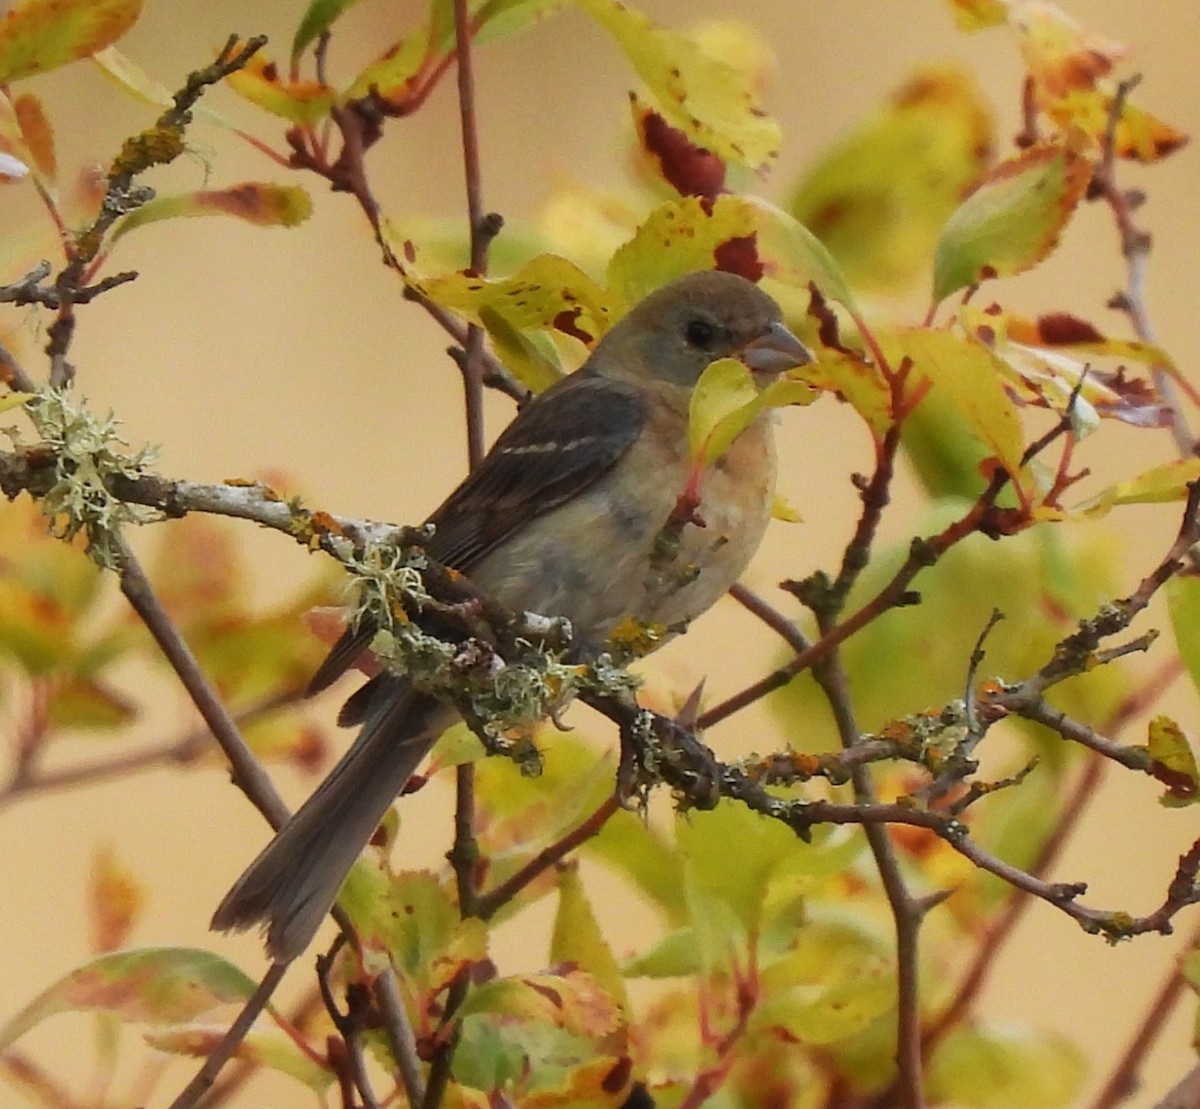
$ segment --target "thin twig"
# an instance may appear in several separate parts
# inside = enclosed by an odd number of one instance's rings
[[[384,1029],[388,1036],[390,1048],[400,1070],[401,1079],[409,1106],[423,1106],[426,1090],[415,1038],[399,989],[395,970],[387,968],[376,979],[374,985],[375,999],[384,1020]]]
[[[220,1071],[228,1060],[234,1055],[257,1017],[264,1009],[287,969],[288,964],[273,963],[268,968],[261,982],[221,1040],[208,1054],[201,1069],[171,1103],[168,1109],[192,1109],[213,1085]]]

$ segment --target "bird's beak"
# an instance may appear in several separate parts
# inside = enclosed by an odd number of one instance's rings
[[[773,322],[764,333],[746,345],[741,351],[741,359],[753,372],[776,374],[797,366],[808,364],[814,361],[812,354],[788,328],[779,322]]]

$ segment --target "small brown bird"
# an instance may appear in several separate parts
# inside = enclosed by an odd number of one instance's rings
[[[699,571],[677,581],[651,568],[652,549],[692,475],[688,432],[690,392],[708,364],[733,355],[757,373],[774,373],[812,358],[781,320],[780,309],[769,296],[744,278],[718,271],[685,276],[648,296],[603,337],[584,366],[527,403],[480,464],[429,518],[436,530],[426,550],[433,559],[468,575],[478,590],[513,609],[569,618],[578,642],[600,646],[625,617],[668,626],[684,625],[709,608],[737,580],[757,548],[770,515],[775,466],[770,416],[761,412],[701,478],[696,520],[683,526],[677,563]],[[418,690],[401,674],[384,670],[347,701],[338,723],[363,726],[348,752],[224,897],[211,923],[219,931],[264,926],[268,953],[279,964],[293,959],[308,946],[353,863],[439,734],[456,719],[453,709]],[[368,649],[375,628],[348,629],[314,677],[310,690],[324,690]]]

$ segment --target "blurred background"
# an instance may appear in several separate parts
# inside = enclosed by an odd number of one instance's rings
[[[404,522],[420,520],[460,478],[465,466],[458,373],[443,351],[448,342],[383,269],[356,206],[308,181],[317,202],[314,217],[295,230],[260,230],[225,220],[167,222],[122,241],[112,265],[140,270],[142,278],[82,311],[73,355],[80,389],[96,409],[116,412],[130,444],[161,444],[160,473],[202,481],[283,476],[314,505],[341,514]],[[162,769],[76,792],[33,797],[1,809],[0,1021],[88,955],[86,884],[98,843],[107,844],[150,892],[133,943],[211,945],[257,976],[263,963],[255,937],[211,937],[206,922],[219,897],[265,839],[266,828],[215,762],[198,770]],[[836,5],[777,0],[642,0],[641,8],[664,24],[733,17],[751,24],[776,56],[765,104],[781,121],[785,146],[761,193],[781,201],[802,169],[920,65],[951,59],[973,71],[996,108],[1000,145],[1019,128],[1020,61],[1006,31],[963,36],[939,0],[846,0]],[[519,230],[567,176],[617,190],[629,188],[627,91],[638,84],[621,54],[581,14],[569,12],[476,53],[486,203]],[[1149,937],[1112,949],[1046,906],[1034,906],[986,991],[985,1012],[1066,1032],[1082,1046],[1101,1080],[1180,949],[1178,940]],[[869,443],[851,416],[829,404],[785,415],[781,491],[805,519],[776,527],[748,580],[770,594],[776,581],[835,565],[852,523],[857,500],[846,475],[870,465]],[[1195,815],[1159,810],[1149,783],[1112,776],[1053,877],[1088,881],[1091,902],[1144,912],[1159,904],[1177,854],[1195,838]],[[1200,356],[1194,306],[1200,222],[1195,196],[1196,147],[1190,146],[1150,170],[1122,166],[1122,181],[1149,192],[1140,220],[1155,234],[1147,297],[1160,342],[1186,371]],[[1195,75],[1195,7],[1184,0],[1070,0],[1066,10],[1088,27],[1131,48],[1125,71],[1145,73],[1138,101],[1187,133],[1200,131]],[[283,57],[303,5],[273,0],[146,0],[144,16],[119,46],[170,89],[209,58],[229,34],[266,33]],[[414,118],[393,122],[369,163],[378,196],[390,215],[458,219],[464,207],[457,109],[452,78]],[[1110,214],[1093,205],[1074,219],[1059,253],[1032,275],[1003,284],[1005,305],[1026,311],[1069,310],[1120,332],[1125,322],[1103,306],[1126,278]],[[121,141],[154,117],[83,63],[27,86],[44,97],[57,132],[62,171],[109,162]],[[771,638],[726,601],[654,665],[672,686],[683,690],[711,669],[710,696],[731,692],[774,657]],[[195,151],[152,182],[166,190],[293,178],[261,154],[219,129],[199,124],[188,134]],[[338,27],[332,61],[337,73],[353,73],[426,11],[418,0],[364,0]],[[254,589],[264,605],[283,600],[318,569],[288,540],[242,527]],[[405,809],[405,861],[436,860],[447,844],[450,790],[424,789]],[[1191,1003],[1186,1003],[1154,1054],[1132,1106],[1150,1106],[1191,1065]],[[1174,514],[1130,511],[1116,525],[1135,540],[1117,579],[1131,587],[1168,546]],[[61,1016],[26,1041],[34,1056],[86,1069],[89,1033],[85,1019]],[[1173,456],[1167,435],[1106,427],[1115,472],[1129,473]],[[775,744],[766,713],[752,711],[711,732],[708,741],[722,755]],[[135,733],[143,740],[181,733],[195,725],[184,698],[165,685]],[[30,189],[11,186],[0,192],[0,235],[10,244],[30,226],[46,227]],[[209,103],[281,149],[283,129],[220,89]],[[543,952],[548,917],[509,929],[509,966]],[[632,949],[646,921],[614,891],[617,951]],[[909,535],[917,509],[902,498],[887,518],[886,538]],[[1195,695],[1180,682],[1169,707],[1186,727],[1195,723]],[[286,768],[277,779],[295,804],[314,781]],[[36,320],[29,315],[25,364],[38,377]],[[508,420],[511,405],[492,399],[490,435]],[[281,1079],[248,1105],[292,1095]],[[63,758],[88,756],[90,739],[64,745]],[[138,548],[152,553],[156,536],[140,534]],[[738,672],[729,669],[730,642],[737,642]],[[920,302],[899,309],[918,322]]]

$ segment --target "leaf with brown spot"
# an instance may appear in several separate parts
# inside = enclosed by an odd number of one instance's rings
[[[945,64],[920,69],[811,167],[788,201],[788,209],[829,249],[854,287],[890,292],[904,290],[927,275],[930,257],[943,225],[990,162],[994,133],[992,111],[970,74]]]
[[[724,189],[726,165],[717,155],[695,144],[685,132],[673,126],[658,112],[642,105],[637,96],[631,93],[630,97],[635,125],[642,149],[655,172],[682,196],[715,197]]]
[[[280,74],[278,66],[260,50],[252,56],[244,67],[226,78],[229,86],[243,98],[270,113],[302,126],[311,126],[325,118],[338,100],[338,93],[332,88],[315,81],[303,80],[290,81]]]
[[[1086,189],[1092,170],[1090,163],[1067,144],[1047,143],[1031,148],[995,167],[953,213],[943,228],[934,256],[933,302],[939,303],[952,293],[992,277],[1012,276],[1036,265],[1051,253]]]
[[[305,221],[312,213],[312,202],[307,192],[299,186],[285,186],[268,183],[247,182],[221,190],[201,190],[191,193],[156,197],[127,215],[116,227],[112,237],[114,241],[136,228],[167,219],[220,215],[231,216],[262,227],[293,227]]]
[[[133,26],[141,12],[142,0],[16,0],[0,21],[0,86],[39,73],[44,73],[85,57],[115,42]]]
[[[696,145],[722,158],[759,170],[777,155],[781,137],[778,124],[766,114],[746,73],[720,58],[708,54],[689,36],[657,25],[640,12],[620,0],[574,0],[577,4],[611,35],[655,97],[667,121],[684,132]]]

